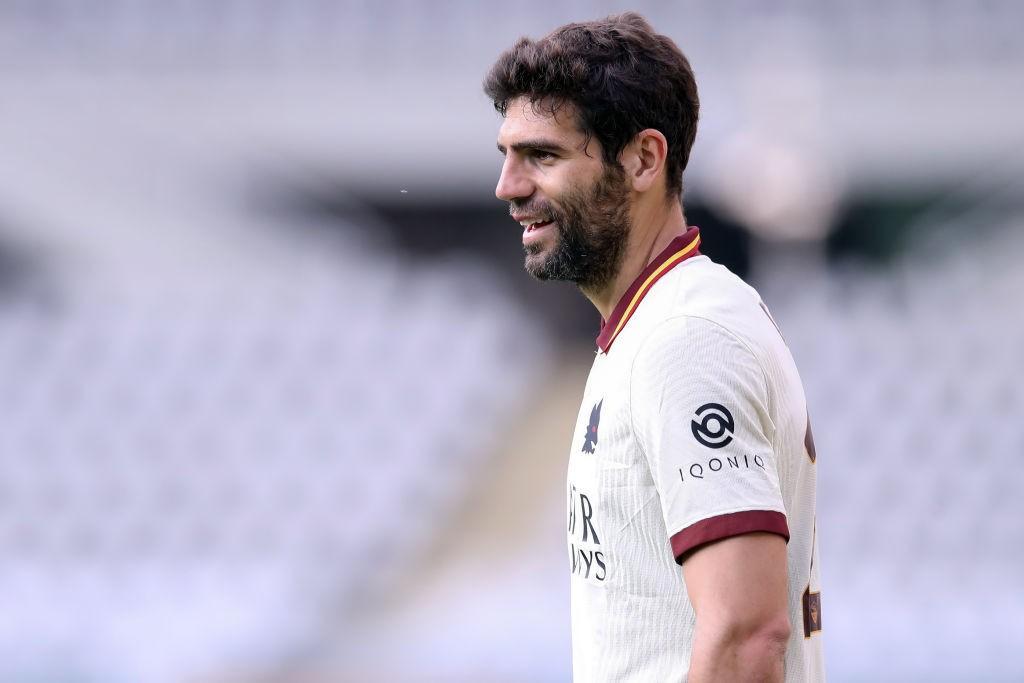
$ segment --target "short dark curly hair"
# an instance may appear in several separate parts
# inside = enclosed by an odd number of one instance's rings
[[[589,140],[592,135],[601,143],[605,163],[619,165],[619,153],[641,130],[652,128],[661,132],[668,141],[666,189],[670,196],[682,194],[682,178],[696,134],[699,106],[696,83],[688,60],[671,39],[657,33],[640,14],[628,12],[596,21],[566,24],[537,41],[524,37],[501,55],[484,80],[484,90],[500,114],[505,117],[510,101],[525,96],[532,104],[549,106],[552,113],[567,102],[573,104],[578,114],[578,124]]]

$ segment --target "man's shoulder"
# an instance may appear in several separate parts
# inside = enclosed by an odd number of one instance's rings
[[[688,345],[710,334],[745,339],[759,332],[766,314],[763,310],[759,294],[738,276],[725,267],[704,256],[698,256],[675,268],[653,287],[644,306],[638,313],[633,341],[635,352],[653,345],[649,343],[652,339]]]
[[[684,267],[676,269],[669,274],[664,305],[666,317],[689,315],[723,322],[736,312],[751,313],[761,299],[755,289],[726,267],[711,260],[706,256],[699,256]]]

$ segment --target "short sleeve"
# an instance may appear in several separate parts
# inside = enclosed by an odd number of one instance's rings
[[[704,544],[732,536],[759,531],[775,533],[788,540],[789,534],[779,483],[776,456],[771,446],[774,429],[768,407],[769,395],[764,373],[750,349],[724,327],[701,317],[676,317],[661,324],[642,344],[633,363],[630,381],[630,403],[634,431],[657,488],[673,554],[680,564],[686,553]]]

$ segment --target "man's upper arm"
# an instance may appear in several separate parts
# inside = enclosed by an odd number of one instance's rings
[[[784,654],[792,630],[788,615],[786,549],[784,539],[776,534],[756,532],[723,539],[697,548],[683,559],[683,572],[687,591],[696,614],[696,627],[692,643],[689,677],[693,682],[747,680],[782,682],[785,674]]]
[[[718,631],[740,628],[754,631],[788,613],[786,543],[782,537],[774,533],[755,532],[728,538],[702,546],[683,558],[683,572],[688,594],[703,628]]]

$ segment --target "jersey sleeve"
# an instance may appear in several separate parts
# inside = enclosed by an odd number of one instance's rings
[[[630,399],[633,427],[640,447],[646,458],[659,496],[673,554],[680,564],[688,552],[704,544],[740,534],[761,531],[781,535],[788,541],[789,533],[779,482],[776,456],[772,447],[774,429],[768,408],[769,398],[765,375],[751,350],[724,327],[703,318],[681,317],[664,322],[645,340],[634,360],[630,380]]]

